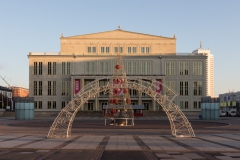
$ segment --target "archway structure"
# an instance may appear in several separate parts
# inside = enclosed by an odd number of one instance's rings
[[[153,98],[156,102],[160,104],[165,112],[169,120],[171,128],[171,132],[173,136],[178,137],[195,137],[195,135],[191,125],[186,117],[177,105],[175,105],[172,101],[178,94],[173,90],[163,83],[152,79],[146,79],[145,77],[131,78],[124,76],[126,83],[122,84],[116,84],[110,83],[112,77],[106,77],[100,78],[90,83],[81,89],[81,91],[74,97],[72,101],[68,103],[66,107],[62,109],[62,110],[57,117],[50,128],[47,138],[51,138],[70,137],[71,135],[72,124],[75,117],[80,108],[84,106],[84,104],[88,102],[89,99],[93,98],[99,94],[97,93],[103,92],[106,94],[115,88],[123,88],[134,89],[146,94]],[[173,96],[169,97],[168,96],[158,92],[160,83],[162,86],[163,90],[168,91],[167,90],[172,92]],[[108,80],[107,85],[103,86],[99,86],[99,80]]]

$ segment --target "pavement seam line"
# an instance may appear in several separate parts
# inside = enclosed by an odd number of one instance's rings
[[[145,154],[148,159],[151,160],[159,160],[159,159],[149,147],[137,136],[133,136],[134,139],[139,146]]]
[[[185,144],[173,139],[166,136],[159,136],[164,138],[165,138],[165,139],[174,143],[187,149],[199,155],[200,156],[201,156],[209,160],[218,160],[218,158],[214,157],[199,150],[193,147],[186,144]]]
[[[202,138],[198,137],[195,138],[208,142],[212,143],[223,146],[234,149],[239,150],[240,150],[240,148],[238,147],[233,146],[225,144],[212,141]]]
[[[41,160],[45,159],[55,153],[63,147],[73,142],[83,136],[77,136],[73,138],[55,147],[49,151],[41,155],[34,159],[37,160]]]
[[[232,138],[218,135],[212,135],[218,137],[232,140],[236,141],[240,141],[239,139]]]
[[[31,136],[29,135],[25,135],[23,136],[17,137],[4,140],[0,142],[0,143],[3,142],[13,140],[20,138],[26,137],[27,136]]]
[[[19,147],[25,146],[30,144],[35,143],[39,141],[41,141],[46,139],[48,138],[44,138],[40,139],[29,142],[18,145],[11,148],[9,148],[6,150],[2,152],[0,152],[0,155],[3,155],[14,151],[15,150],[17,149],[15,148],[21,148]]]
[[[90,160],[100,160],[102,156],[108,142],[110,138],[110,136],[105,136],[99,144],[98,146],[91,157]]]

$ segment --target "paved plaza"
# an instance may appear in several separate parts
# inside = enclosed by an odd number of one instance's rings
[[[17,121],[12,118],[0,117],[0,159],[46,159],[81,159],[85,160],[92,159],[92,160],[99,159],[105,160],[112,159],[122,160],[123,159],[178,159],[189,160],[212,159],[224,159],[228,160],[233,159],[235,160],[240,159],[240,117],[226,117],[213,121],[205,121],[194,118],[189,120],[196,128],[196,138],[176,138],[171,136],[169,127],[166,118],[149,117],[136,119],[136,128],[123,128],[119,127],[113,128],[108,128],[114,126],[101,126],[103,119],[94,117],[87,117],[81,118],[77,117],[75,126],[75,130],[70,138],[54,139],[47,139],[46,135],[49,128],[48,127],[52,122],[54,118],[41,118],[29,121]],[[164,127],[157,127],[151,126],[152,129],[146,128],[152,123],[157,125],[160,120]],[[32,126],[33,122],[37,127]]]

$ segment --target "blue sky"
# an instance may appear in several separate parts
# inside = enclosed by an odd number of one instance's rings
[[[239,70],[240,62],[240,12],[239,8],[240,4],[240,0],[233,0],[229,1],[223,0],[202,0],[197,1],[189,0],[173,1],[153,0],[149,1],[135,0],[87,0],[89,1],[73,0],[42,0],[40,1],[26,0],[19,1],[15,0],[0,0],[0,75],[6,79],[10,85],[14,85],[28,87],[29,76],[28,61],[28,52],[58,52],[60,49],[60,43],[59,39],[62,32],[66,36],[71,36],[113,30],[120,24],[122,29],[135,32],[171,37],[176,33],[177,41],[177,53],[189,53],[198,48],[201,40],[203,48],[209,48],[214,56],[215,66],[215,95],[232,91],[240,91],[240,74]],[[6,83],[0,78],[0,85],[6,86]]]

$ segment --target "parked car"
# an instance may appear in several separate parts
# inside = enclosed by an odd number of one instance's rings
[[[229,116],[234,117],[236,116],[236,111],[231,111],[229,115]]]
[[[226,111],[221,110],[220,113],[220,117],[226,117],[227,114]]]

